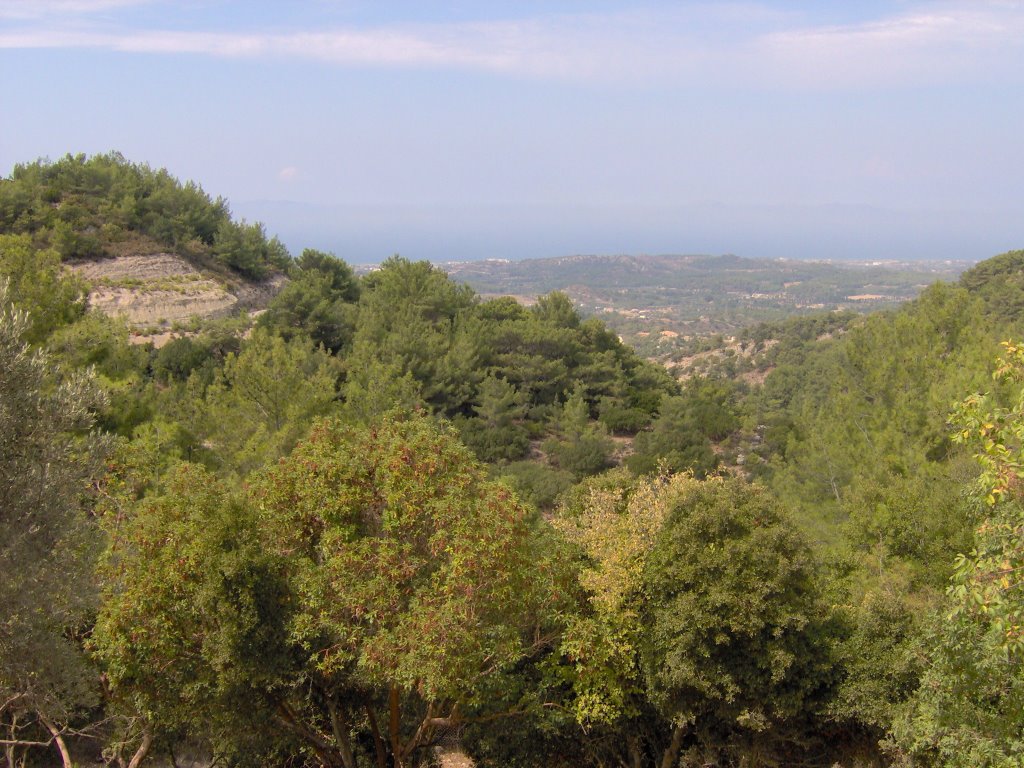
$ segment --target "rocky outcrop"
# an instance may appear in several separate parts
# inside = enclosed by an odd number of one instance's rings
[[[240,311],[254,312],[265,307],[287,280],[282,274],[260,283],[243,282],[230,286],[201,272],[181,257],[166,252],[146,255],[132,255],[68,265],[73,270],[90,283],[89,304],[109,315],[123,317],[138,333],[136,340],[161,340],[174,325],[183,325],[197,318],[201,320],[227,316]]]

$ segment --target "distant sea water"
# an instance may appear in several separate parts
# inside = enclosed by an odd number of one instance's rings
[[[581,254],[730,253],[752,258],[872,261],[978,261],[1008,250],[1024,247],[1024,232],[1019,229],[1020,218],[1003,211],[901,211],[858,205],[777,205],[741,206],[707,203],[678,206],[405,205],[328,205],[287,201],[239,201],[232,204],[234,214],[265,223],[269,235],[278,235],[295,255],[308,246],[331,252],[353,264],[377,263],[396,253],[415,260],[424,259],[437,263],[495,258],[515,260]]]

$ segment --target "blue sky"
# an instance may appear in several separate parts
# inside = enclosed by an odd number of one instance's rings
[[[1024,119],[1024,3],[1010,0],[878,0],[863,2],[622,2],[618,1],[428,2],[238,2],[230,0],[0,0],[0,172],[35,158],[115,149],[228,197],[236,214],[262,220],[294,250],[320,246],[354,262],[376,261],[394,252],[430,260],[551,256],[573,253],[718,253],[793,258],[981,258],[1024,245]]]

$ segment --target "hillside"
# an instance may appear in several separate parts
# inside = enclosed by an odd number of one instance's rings
[[[954,280],[969,264],[950,262],[833,263],[786,260],[747,259],[735,256],[699,256],[647,255],[595,256],[581,255],[563,258],[449,263],[443,265],[453,278],[465,282],[484,295],[516,295],[527,299],[555,290],[564,291],[585,314],[597,316],[646,355],[670,361],[687,354],[689,339],[718,333],[730,335],[756,323],[816,312],[846,310],[862,313],[893,307],[919,294],[924,287],[938,280]]]
[[[134,343],[152,342],[159,347],[172,337],[172,333],[190,329],[194,331],[205,322],[245,311],[263,310],[287,279],[282,274],[259,281],[253,281],[241,276],[226,279],[222,273],[196,269],[188,260],[176,254],[158,251],[84,261],[69,262],[68,267],[89,284],[88,304],[108,315],[124,319],[132,327]]]
[[[9,179],[0,180],[0,232],[28,236],[35,247],[47,247],[94,284],[90,301],[101,310],[126,317],[143,339],[161,339],[171,328],[186,325],[192,317],[210,319],[261,306],[279,289],[290,258],[278,240],[267,238],[261,225],[232,220],[226,200],[212,198],[193,182],[181,183],[167,172],[132,163],[115,153],[88,158],[80,155],[16,166]],[[954,278],[966,265],[952,263],[918,264],[839,264],[699,256],[577,256],[553,259],[448,263],[443,268],[484,296],[511,295],[530,300],[555,290],[564,291],[586,315],[596,315],[643,354],[669,362],[692,353],[691,339],[716,333],[731,334],[756,322],[822,310],[850,309],[861,313],[895,305],[914,296],[934,280]]]
[[[85,195],[67,180],[94,162],[69,159],[54,195],[33,198],[0,236],[0,725],[11,764],[160,765],[165,752],[203,764],[321,768],[426,765],[442,746],[460,746],[479,768],[802,765],[811,768],[1007,768],[1024,752],[1024,545],[1024,348],[1010,341],[1024,334],[1024,251],[1000,255],[893,307],[869,313],[821,311],[755,324],[728,338],[700,338],[702,356],[677,380],[560,292],[546,293],[527,305],[509,297],[486,298],[432,264],[393,257],[363,276],[332,255],[308,249],[285,265],[289,278],[262,313],[207,320],[162,346],[131,343],[127,326],[96,308],[102,301],[161,313],[207,301],[211,314],[235,309],[253,276],[224,262],[226,239],[191,245],[159,240],[139,210],[156,204],[101,184]],[[772,265],[664,261],[653,280],[680,271],[769,284]],[[648,291],[642,259],[630,259],[622,282]],[[61,253],[67,231],[93,244],[90,257]],[[150,173],[117,161],[109,177]]]
[[[202,321],[265,305],[281,284],[290,256],[277,239],[268,239],[261,225],[232,220],[226,201],[212,198],[193,182],[181,183],[167,172],[128,162],[121,155],[67,156],[55,162],[42,161],[16,166],[9,177],[0,181],[0,233],[25,238],[31,247],[50,251],[90,285],[89,304],[109,314],[124,317],[142,340],[157,338],[196,319]]]

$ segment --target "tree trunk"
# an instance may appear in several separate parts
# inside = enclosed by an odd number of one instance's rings
[[[376,756],[376,762],[377,768],[387,768],[386,763],[386,748],[382,738],[376,717],[371,704],[367,703],[365,707],[373,738]]]
[[[406,757],[410,757],[419,746],[428,740],[434,729],[433,723],[435,719],[436,711],[436,706],[432,701],[428,706],[425,715],[413,736],[402,748],[402,752],[403,762]]]
[[[73,768],[73,763],[70,754],[64,741],[60,730],[53,721],[41,713],[37,713],[38,718],[50,733],[60,754],[64,768]]]
[[[683,739],[687,730],[686,724],[677,725],[673,733],[671,743],[664,753],[661,765],[661,768],[675,768],[681,750]]]
[[[17,735],[17,726],[18,718],[16,713],[12,713],[10,729],[10,742],[5,743],[5,754],[8,768],[15,768],[15,742]]]
[[[341,756],[343,765],[347,768],[357,768],[356,758],[353,752],[350,739],[350,731],[347,713],[334,701],[333,697],[327,696],[327,702],[332,728]]]
[[[389,692],[389,736],[394,763],[394,768],[405,768],[400,737],[400,693],[397,686],[391,685]]]
[[[128,764],[128,768],[138,768],[146,757],[151,747],[154,740],[154,734],[151,727],[146,726],[143,731],[143,735],[142,740],[139,745]]]
[[[297,717],[284,702],[279,702],[277,717],[278,721],[309,744],[324,768],[337,768],[339,761],[331,744],[307,726],[299,721]]]
[[[635,735],[630,735],[627,740],[629,759],[630,757],[630,768],[642,768],[642,755],[639,747],[638,740]]]

